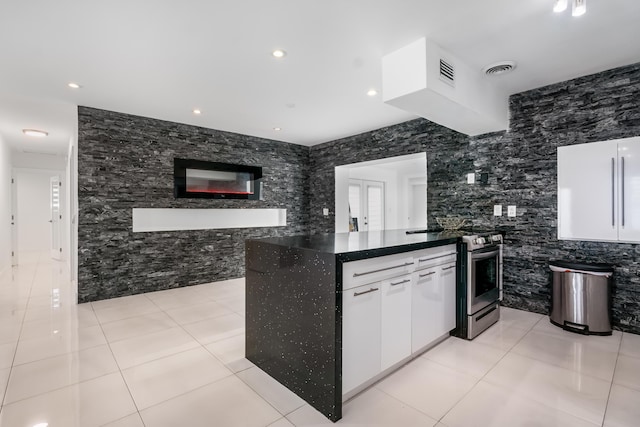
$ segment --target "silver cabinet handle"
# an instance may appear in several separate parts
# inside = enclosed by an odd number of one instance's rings
[[[353,277],[358,277],[370,274],[372,274],[376,273],[393,269],[400,268],[408,266],[413,265],[413,262],[410,263],[406,263],[399,265],[389,267],[375,270],[362,273],[355,273],[354,272]]]
[[[611,160],[611,199],[612,227],[615,227],[615,202],[614,198],[615,190],[615,160],[613,157]]]
[[[442,268],[442,271],[444,271],[452,269],[456,267],[455,265],[451,266]]]
[[[423,262],[431,260],[433,260],[454,255],[454,253],[448,253],[450,254],[438,255],[440,256],[430,257],[426,258],[418,259],[419,262]]]
[[[626,226],[625,225],[625,161],[624,157],[621,157],[621,217],[622,227]]]
[[[419,276],[420,278],[430,276],[436,273],[437,272],[433,271],[428,273],[423,274],[419,274]]]
[[[369,290],[361,292],[354,292],[354,297],[359,296],[373,292],[377,291],[380,289],[378,288],[370,288]]]
[[[390,283],[391,286],[395,286],[410,282],[412,280],[408,279],[405,279],[405,280],[398,282],[394,283]]]

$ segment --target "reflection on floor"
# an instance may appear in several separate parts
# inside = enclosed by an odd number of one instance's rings
[[[52,426],[257,426],[329,426],[333,424],[244,359],[244,281],[239,279],[79,305],[72,304],[73,292],[62,264],[43,258],[25,262],[0,279],[0,389],[4,394],[0,416],[0,426],[31,427],[43,422]],[[362,426],[545,426],[636,426],[640,417],[640,336],[617,332],[610,337],[586,337],[568,333],[550,324],[546,316],[503,308],[501,321],[472,342],[450,338],[347,403],[339,425]]]

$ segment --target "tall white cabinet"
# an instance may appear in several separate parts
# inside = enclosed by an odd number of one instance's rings
[[[558,173],[558,239],[582,240],[640,242],[640,137],[621,139],[559,147],[557,159]]]

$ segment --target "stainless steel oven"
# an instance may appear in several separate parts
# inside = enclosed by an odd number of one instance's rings
[[[499,302],[502,298],[502,235],[494,233],[486,233],[467,236],[462,237],[463,244],[462,265],[464,282],[461,287],[461,297],[462,303],[458,307],[465,312],[458,315],[462,323],[461,336],[471,340],[500,319]]]

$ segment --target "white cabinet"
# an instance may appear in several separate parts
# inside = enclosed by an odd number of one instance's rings
[[[342,393],[345,394],[377,375],[381,370],[381,283],[373,283],[344,291],[342,295],[343,300],[342,369]]]
[[[411,275],[406,275],[382,282],[381,307],[381,369],[382,371],[407,358],[411,355],[411,293],[412,289],[411,282]]]
[[[558,239],[640,242],[640,137],[558,147]]]
[[[432,341],[437,338],[432,322],[433,312],[432,314],[433,303],[438,297],[437,293],[438,283],[438,266],[414,272],[413,282],[411,316],[412,314],[412,352],[415,352],[425,347]]]
[[[413,277],[412,302],[412,352],[419,351],[441,336],[448,333],[456,327],[456,262],[450,263],[415,272]]]
[[[456,263],[454,262],[448,264],[442,265],[439,272],[440,278],[439,282],[442,288],[443,302],[440,306],[441,310],[438,316],[438,328],[441,336],[451,331],[456,328]]]
[[[408,359],[415,353],[425,348],[438,338],[456,328],[456,244],[411,252],[344,263],[342,269],[342,396],[350,397],[386,370]]]

